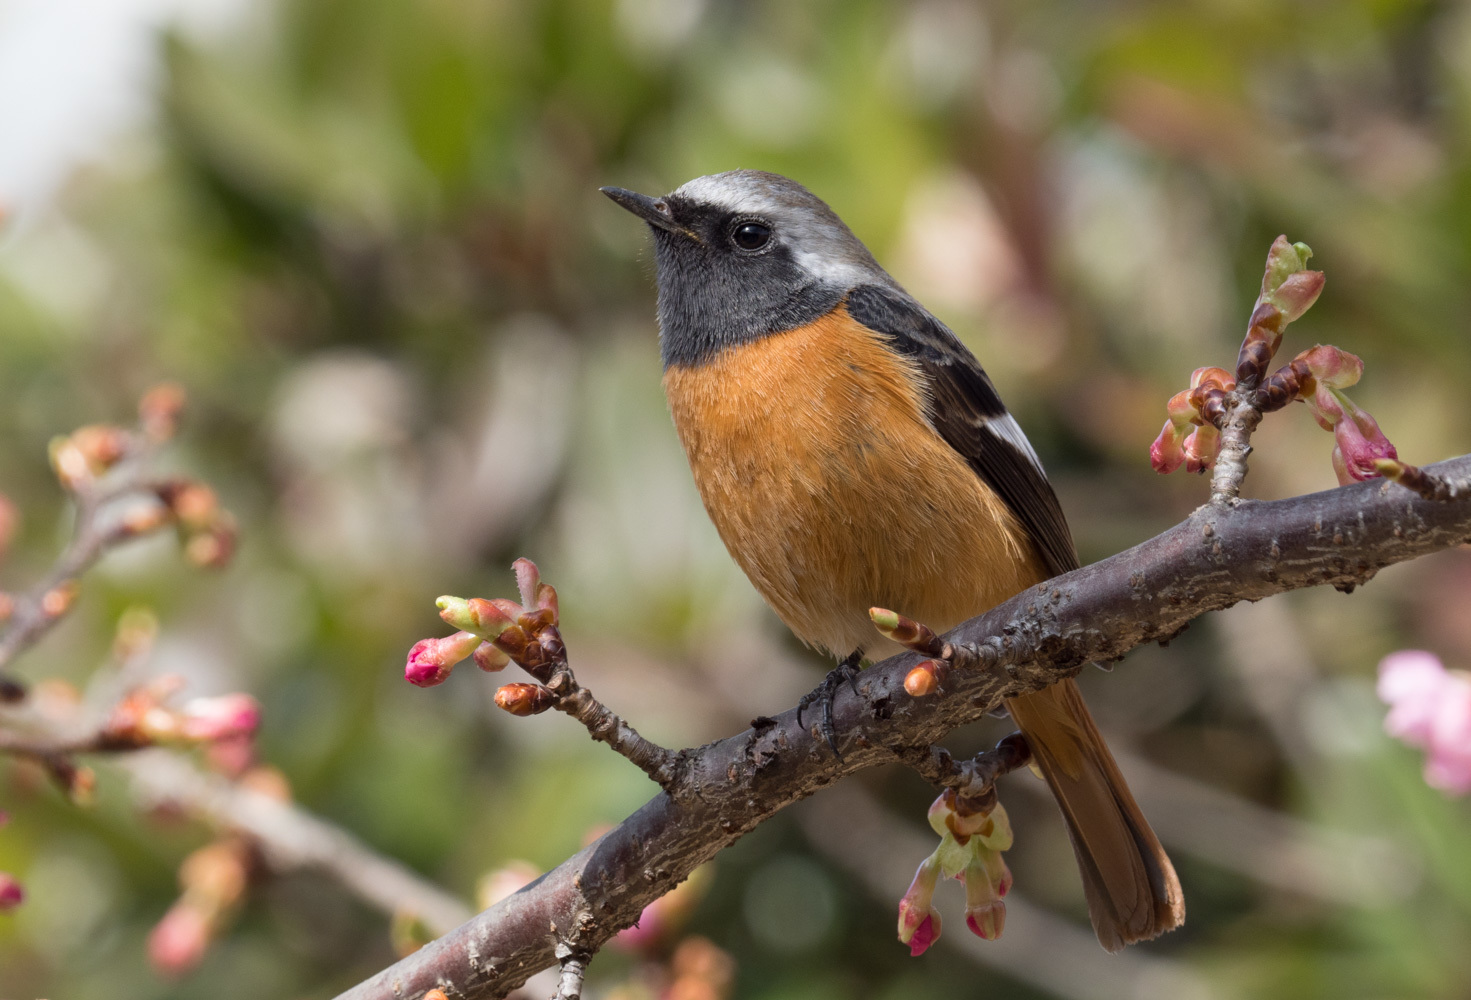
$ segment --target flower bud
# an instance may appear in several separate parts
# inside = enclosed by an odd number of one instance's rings
[[[147,952],[150,963],[157,972],[169,978],[179,978],[193,970],[203,958],[212,937],[211,915],[186,896],[175,902],[149,934],[147,944]]]
[[[118,463],[127,453],[129,442],[127,432],[116,426],[98,424],[85,426],[71,433],[70,443],[80,451],[92,475],[99,476]]]
[[[24,902],[25,894],[23,887],[13,876],[6,872],[0,870],[0,913],[4,913],[14,909]]]
[[[60,617],[70,609],[79,591],[79,586],[76,580],[66,580],[44,593],[40,602],[41,610],[46,617],[52,619]]]
[[[514,626],[514,617],[506,614],[492,602],[477,598],[466,600],[451,596],[441,596],[436,602],[441,618],[455,628],[474,633],[489,641],[495,640],[503,631]]]
[[[912,945],[914,938],[926,922],[935,913],[932,903],[933,895],[940,876],[938,853],[925,859],[919,866],[910,886],[900,901],[898,913],[898,937],[901,943]],[[921,954],[939,935],[937,914],[936,922],[930,934],[919,949],[911,954]]]
[[[75,490],[91,481],[92,473],[85,455],[69,437],[59,436],[51,440],[48,447],[48,453],[53,470],[62,486],[69,490]]]
[[[1196,428],[1184,441],[1183,450],[1187,473],[1202,473],[1214,466],[1221,444],[1219,431],[1212,425],[1205,424]]]
[[[478,635],[467,631],[461,631],[446,637],[421,640],[412,647],[408,655],[405,670],[405,679],[417,686],[428,687],[440,684],[449,677],[454,666],[472,654],[482,642]]]
[[[490,642],[480,642],[474,651],[473,656],[474,661],[481,670],[487,672],[497,672],[503,669],[510,661],[509,655]]]
[[[205,484],[189,481],[176,481],[162,484],[155,493],[172,511],[182,527],[192,531],[202,531],[211,527],[220,511],[218,497],[212,488]]]
[[[222,696],[195,698],[184,705],[180,715],[180,734],[184,739],[203,742],[238,736],[253,735],[260,723],[260,707],[255,698],[242,692]]]
[[[913,650],[931,655],[937,654],[941,645],[936,635],[929,627],[917,621],[883,608],[870,608],[869,615],[878,631],[890,640]]]
[[[539,684],[521,683],[512,683],[502,686],[495,694],[495,704],[512,715],[525,716],[539,714],[553,707],[556,701],[555,695],[547,688]]]
[[[1150,446],[1150,460],[1152,468],[1159,474],[1167,474],[1178,469],[1185,459],[1183,445],[1186,435],[1185,429],[1177,426],[1173,420],[1167,419],[1159,435]]]
[[[185,558],[193,566],[203,569],[217,569],[227,565],[233,555],[238,540],[233,519],[223,512],[208,529],[191,535],[185,543]]]
[[[144,431],[153,441],[163,441],[172,436],[175,430],[178,418],[186,403],[186,392],[178,383],[164,382],[151,388],[141,398],[138,409],[139,418]]]
[[[912,668],[905,677],[904,686],[907,693],[916,698],[927,696],[939,690],[949,666],[943,660],[929,659]]]
[[[1397,459],[1396,447],[1387,439],[1372,416],[1345,399],[1346,419],[1341,419],[1334,428],[1336,458],[1334,467],[1342,484],[1345,473],[1353,481],[1362,481],[1379,476],[1375,463],[1378,459]]]

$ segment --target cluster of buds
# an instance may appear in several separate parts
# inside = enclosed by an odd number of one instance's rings
[[[252,877],[259,868],[259,857],[250,842],[237,835],[230,834],[193,852],[180,866],[179,879],[182,893],[150,933],[147,945],[148,958],[157,972],[170,977],[179,977],[193,970],[202,959],[210,943],[224,931],[237,911]]]
[[[260,706],[249,694],[238,693],[191,699],[178,708],[167,704],[185,683],[177,675],[166,675],[131,691],[115,705],[103,727],[100,742],[106,747],[125,748],[159,745],[186,746],[251,739],[260,723]]]
[[[940,877],[962,879],[965,886],[967,928],[986,941],[1001,937],[1005,921],[1004,897],[1012,885],[1012,876],[1001,854],[1013,845],[1012,831],[1004,808],[991,797],[988,809],[970,811],[952,788],[944,791],[930,808],[928,816],[931,826],[942,839],[936,851],[920,864],[911,886],[899,903],[898,938],[918,957],[941,936],[941,919],[931,900]]]
[[[1450,794],[1463,795],[1471,791],[1471,676],[1462,671],[1449,671],[1435,655],[1426,651],[1407,650],[1389,654],[1379,665],[1378,696],[1391,706],[1385,720],[1386,731],[1403,742],[1426,752],[1424,776],[1426,783]]]
[[[25,893],[19,881],[8,872],[0,871],[0,913],[5,913],[19,906],[25,900]],[[0,811],[0,827],[6,826],[10,817],[4,811]]]
[[[53,438],[48,448],[50,461],[57,478],[66,489],[74,491],[84,488],[113,468],[133,451],[136,445],[132,435],[121,427],[103,424],[83,426],[69,435]]]
[[[515,662],[541,683],[513,683],[502,686],[496,693],[496,704],[513,715],[535,715],[555,705],[557,698],[547,685],[566,656],[559,629],[558,597],[554,588],[541,580],[535,563],[523,558],[513,564],[521,601],[442,596],[436,601],[441,619],[460,630],[447,637],[419,640],[409,651],[404,678],[417,686],[434,686],[447,680],[456,664],[470,657],[484,672],[497,672],[510,662]]]
[[[1369,414],[1349,400],[1343,390],[1357,382],[1364,368],[1360,359],[1335,347],[1320,345],[1298,354],[1289,364],[1267,373],[1288,324],[1302,316],[1318,297],[1325,281],[1322,272],[1305,270],[1312,251],[1302,243],[1292,244],[1280,236],[1271,247],[1262,285],[1239,356],[1235,375],[1215,366],[1195,370],[1188,388],[1172,397],[1167,406],[1167,421],[1150,449],[1151,464],[1158,473],[1169,473],[1184,465],[1189,472],[1201,473],[1214,466],[1221,446],[1221,432],[1235,396],[1262,413],[1278,410],[1295,401],[1305,401],[1320,425],[1334,434],[1333,464],[1341,484],[1378,476],[1375,460],[1396,459],[1395,450]]]
[[[176,525],[186,558],[192,565],[202,568],[219,568],[228,562],[236,547],[237,531],[233,516],[222,507],[214,490],[203,483],[185,480],[158,483],[153,492],[163,507],[143,509],[137,512],[131,520],[125,520],[124,529],[135,534],[147,533],[170,519]]]

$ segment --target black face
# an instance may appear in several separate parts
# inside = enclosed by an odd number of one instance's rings
[[[659,312],[662,354],[665,365],[695,366],[710,360],[724,348],[807,324],[834,308],[847,289],[826,286],[798,266],[779,221],[730,211],[673,197],[660,200],[667,206],[671,227],[650,224],[654,234],[659,284]]]

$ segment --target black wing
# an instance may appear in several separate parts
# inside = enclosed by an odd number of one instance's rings
[[[1057,575],[1078,567],[1079,563],[1065,516],[1036,455],[976,358],[949,329],[901,291],[877,285],[858,285],[850,291],[845,302],[850,315],[866,327],[884,335],[897,350],[918,363],[932,399],[928,416],[933,427],[1006,502],[1028,531],[1052,574]]]

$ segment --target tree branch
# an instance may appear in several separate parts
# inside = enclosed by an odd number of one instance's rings
[[[840,689],[833,705],[842,759],[834,758],[817,735],[799,726],[792,708],[766,725],[683,754],[668,787],[615,829],[521,891],[341,996],[345,1000],[415,1000],[434,987],[466,1000],[504,996],[534,972],[554,964],[558,945],[589,954],[697,867],[781,809],[850,774],[883,763],[906,759],[998,705],[1003,698],[1035,690],[1075,674],[1088,662],[1116,660],[1145,641],[1168,640],[1205,612],[1299,588],[1327,584],[1349,591],[1385,566],[1471,541],[1471,503],[1433,501],[1379,479],[1288,500],[1203,506],[1186,521],[1130,550],[1034,587],[957,628],[947,638],[952,643],[1003,646],[1007,669],[954,669],[936,694],[915,699],[904,691],[904,678],[920,657],[902,653],[862,673],[857,696]],[[1456,482],[1471,474],[1471,455],[1433,466],[1434,475]]]
[[[409,911],[433,933],[442,934],[463,923],[472,913],[464,903],[397,862],[372,850],[343,829],[295,805],[203,772],[176,754],[159,748],[113,758],[111,762],[129,775],[135,796],[148,804],[171,803],[216,826],[246,835],[259,849],[269,869],[278,873],[310,868],[326,873],[370,906],[391,917]]]

